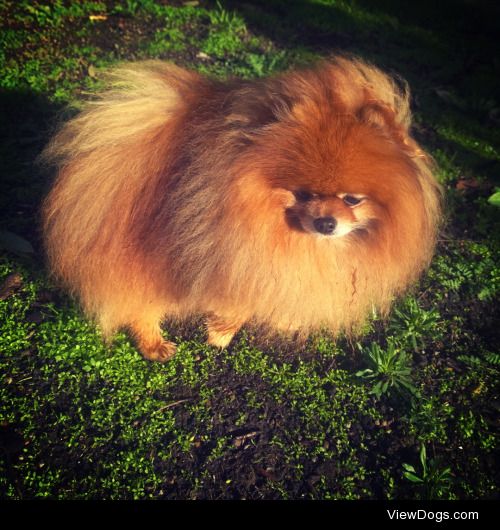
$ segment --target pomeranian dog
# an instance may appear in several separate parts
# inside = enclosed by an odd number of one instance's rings
[[[440,213],[440,188],[433,175],[433,162],[410,135],[409,93],[406,86],[359,59],[335,57],[308,68],[253,81],[237,80],[221,82],[167,63],[152,61],[120,67],[108,73],[108,88],[63,127],[45,151],[45,157],[58,166],[58,177],[43,206],[45,242],[51,270],[81,302],[86,313],[98,321],[106,338],[119,328],[129,329],[145,359],[165,361],[175,353],[175,344],[163,339],[160,324],[165,317],[184,318],[194,314],[206,315],[209,344],[225,348],[245,321],[304,336],[313,329],[326,328],[334,332],[355,333],[373,308],[386,315],[394,298],[412,284],[429,263],[433,252]]]

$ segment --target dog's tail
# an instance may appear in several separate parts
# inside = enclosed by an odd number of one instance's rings
[[[84,107],[83,111],[64,125],[42,154],[42,161],[57,165],[58,172],[55,184],[44,202],[42,214],[45,245],[51,270],[72,291],[80,296],[87,311],[95,313],[94,309],[102,304],[102,300],[96,300],[98,278],[110,288],[119,280],[109,270],[110,256],[121,262],[128,243],[127,235],[137,210],[137,203],[148,183],[165,170],[165,157],[176,118],[182,111],[184,97],[201,78],[198,74],[161,62],[149,61],[135,65],[125,65],[107,72],[103,78],[106,88]],[[103,254],[107,256],[107,267],[103,267],[100,258]]]

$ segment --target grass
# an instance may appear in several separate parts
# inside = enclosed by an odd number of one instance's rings
[[[483,2],[431,2],[408,4],[402,12],[398,1],[338,1],[166,2],[150,0],[84,2],[0,1],[3,30],[0,34],[0,157],[3,169],[0,198],[0,490],[1,498],[214,499],[316,499],[493,498],[499,489],[495,462],[498,452],[496,425],[499,354],[500,218],[498,207],[487,201],[498,185],[500,150],[498,83],[498,39],[494,39],[498,10]],[[260,77],[338,50],[354,52],[408,79],[414,92],[415,134],[439,162],[438,176],[446,188],[448,218],[433,265],[414,293],[399,302],[387,322],[374,317],[357,345],[319,333],[301,347],[285,341],[265,341],[246,328],[226,352],[206,347],[200,322],[174,323],[167,328],[179,344],[178,354],[166,366],[144,362],[123,333],[108,348],[103,344],[98,330],[46,276],[38,228],[38,207],[51,179],[34,162],[58,118],[78,107],[78,101],[96,86],[96,70],[125,59],[163,58],[217,76]]]

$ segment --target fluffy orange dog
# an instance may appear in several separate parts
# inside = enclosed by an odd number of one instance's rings
[[[386,314],[393,298],[415,280],[431,260],[440,210],[440,190],[431,172],[432,162],[410,135],[409,92],[379,70],[362,62],[338,57],[309,68],[263,80],[219,82],[163,62],[148,62],[122,67],[109,73],[110,88],[59,132],[45,154],[59,166],[58,178],[44,205],[44,232],[51,269],[82,302],[86,312],[98,320],[106,337],[122,326],[130,330],[145,358],[163,361],[174,355],[175,345],[162,339],[160,324],[164,316],[184,317],[201,313],[207,315],[208,343],[224,348],[244,323],[250,320],[278,329],[305,332],[325,326],[334,332],[355,332],[373,307]]]

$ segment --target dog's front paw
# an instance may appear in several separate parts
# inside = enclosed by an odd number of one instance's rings
[[[222,349],[228,346],[234,336],[240,328],[244,321],[241,319],[232,319],[224,318],[213,314],[208,317],[206,322],[208,334],[208,344]]]
[[[233,338],[234,334],[229,332],[227,333],[223,333],[213,331],[209,332],[207,343],[218,348],[222,349],[227,347]]]

